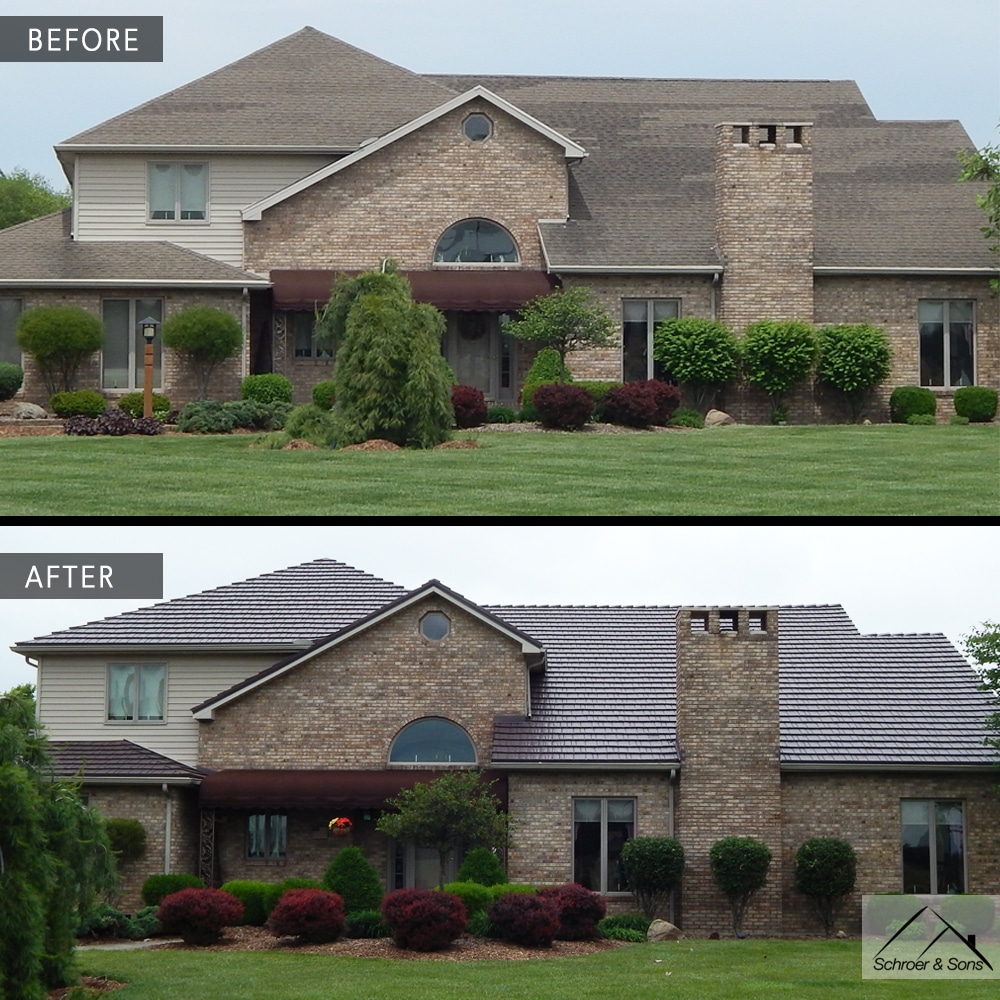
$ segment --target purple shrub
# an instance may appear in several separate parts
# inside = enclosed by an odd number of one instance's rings
[[[454,411],[456,428],[463,429],[479,426],[485,422],[487,417],[487,407],[482,391],[474,387],[465,385],[454,385],[452,389],[452,403]]]
[[[540,895],[520,893],[509,893],[498,898],[486,913],[496,937],[513,944],[530,947],[549,947],[559,932],[559,912],[555,901]]]
[[[383,919],[392,932],[393,940],[398,947],[418,951],[433,951],[447,947],[466,930],[467,914],[463,903],[459,898],[448,893],[434,890],[416,889],[401,889],[388,894],[383,900],[381,908]]]
[[[579,430],[587,423],[593,413],[594,405],[593,398],[586,388],[572,384],[554,383],[540,386],[534,391],[531,400],[543,426],[549,429]]]
[[[231,894],[212,888],[189,888],[164,896],[155,915],[165,933],[178,933],[188,945],[208,945],[216,943],[221,937],[224,927],[239,924],[243,917],[243,904]]]
[[[560,940],[589,940],[601,937],[597,924],[606,914],[606,904],[598,894],[576,883],[562,885],[539,890],[538,895],[544,899],[550,900],[558,907],[560,929],[556,937]]]
[[[290,889],[281,896],[267,922],[268,929],[276,936],[294,936],[305,943],[321,943],[333,941],[342,936],[346,925],[343,899],[335,893],[317,889]]]

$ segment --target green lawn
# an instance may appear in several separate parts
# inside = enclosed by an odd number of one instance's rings
[[[525,998],[529,1000],[757,1000],[910,1000],[915,997],[925,1000],[996,998],[997,982],[861,981],[861,944],[855,941],[690,941],[630,946],[585,957],[502,962],[398,961],[275,952],[87,952],[80,955],[84,972],[127,982],[128,987],[113,994],[113,1000],[302,1000],[448,1000]]]
[[[212,437],[180,436],[109,438],[32,437],[0,439],[0,516],[197,516],[255,517],[506,516],[795,516],[955,517],[1000,515],[1000,427],[993,425],[921,427],[882,425],[878,426],[739,427],[671,433],[611,434],[471,433],[482,447],[468,450],[384,452],[278,451],[248,447],[253,438],[243,435]]]

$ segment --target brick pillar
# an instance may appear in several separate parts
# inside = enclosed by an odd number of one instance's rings
[[[781,906],[782,831],[779,752],[778,613],[776,608],[730,609],[681,609],[677,616],[677,724],[681,761],[676,814],[676,835],[684,847],[687,863],[681,889],[680,926],[688,934],[731,933],[730,905],[714,884],[707,855],[712,844],[725,836],[752,836],[766,843],[773,855],[767,886],[758,893],[745,918],[744,929],[750,935],[781,934]]]
[[[716,223],[718,247],[725,265],[720,297],[720,319],[738,334],[751,322],[765,319],[814,321],[812,265],[814,254],[812,128],[808,123],[759,124],[727,123],[716,126]]]

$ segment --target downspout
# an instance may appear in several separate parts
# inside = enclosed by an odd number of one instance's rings
[[[172,798],[170,793],[169,787],[165,781],[161,786],[165,797],[164,846],[164,853],[163,870],[164,874],[170,874],[171,841],[172,837]]]
[[[249,325],[250,320],[249,315],[249,292],[247,286],[242,289],[241,314],[241,322],[244,338],[244,347],[242,352],[241,365],[241,382],[249,373],[249,367],[251,347],[251,337]]]
[[[668,836],[674,839],[675,833],[675,781],[677,772],[677,768],[671,768],[668,780]],[[671,891],[668,912],[669,921],[676,926],[676,891]]]
[[[710,312],[712,321],[718,320],[718,292],[721,281],[721,275],[718,271],[712,274],[710,294],[711,298]]]

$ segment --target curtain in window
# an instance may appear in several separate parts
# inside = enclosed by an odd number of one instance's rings
[[[174,166],[170,164],[150,164],[149,171],[149,203],[150,219],[157,220],[171,220],[175,218],[175,183]]]
[[[185,220],[204,220],[206,216],[207,199],[206,168],[204,164],[184,164],[180,169],[180,219]]]
[[[112,665],[109,670],[108,701],[108,720],[131,720],[134,716],[134,668],[126,665]]]
[[[949,342],[950,386],[968,386],[973,384],[973,301],[959,300],[949,302]]]
[[[138,719],[146,721],[159,720],[164,719],[164,696],[166,669],[164,665],[144,665],[139,668],[140,681],[139,692]]]

